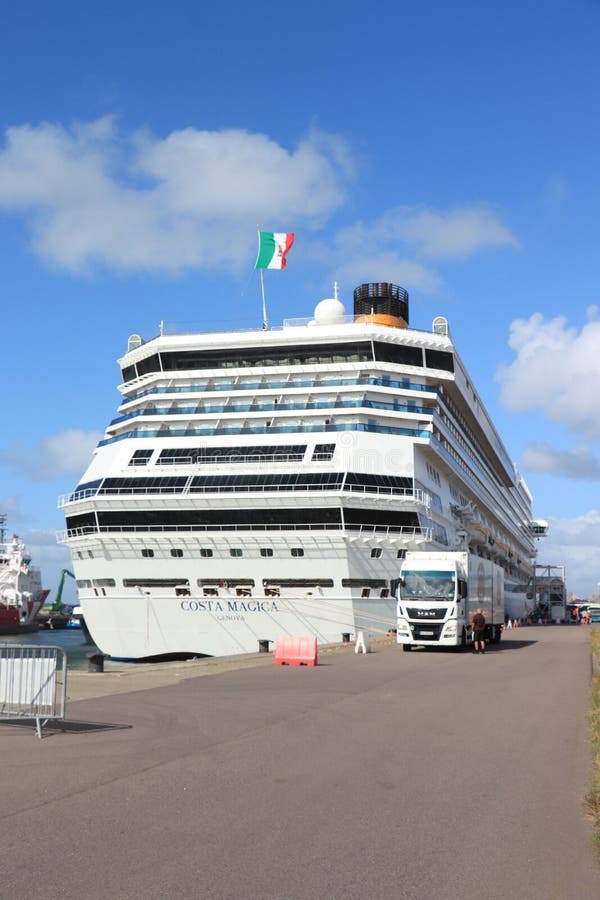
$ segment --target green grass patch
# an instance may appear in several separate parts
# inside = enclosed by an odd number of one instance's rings
[[[600,675],[593,674],[592,685],[590,716],[593,756],[593,769],[592,784],[585,798],[585,804],[594,819],[595,827],[595,839],[597,850],[600,854]],[[600,672],[600,630],[594,630],[591,635],[592,649],[596,662],[595,671]]]

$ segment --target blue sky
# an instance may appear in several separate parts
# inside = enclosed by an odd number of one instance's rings
[[[202,328],[260,325],[260,291],[253,269],[256,228],[296,231],[296,241],[285,273],[267,273],[270,322],[309,315],[337,278],[348,309],[353,286],[367,280],[393,280],[410,290],[411,325],[427,329],[436,314],[448,317],[453,339],[501,434],[533,492],[535,514],[551,521],[551,536],[540,545],[539,562],[566,565],[569,587],[583,596],[596,591],[600,576],[600,415],[600,315],[598,311],[599,89],[600,3],[588,0],[483,4],[469,0],[351,4],[305,2],[260,13],[255,4],[232,2],[220,6],[190,2],[24,2],[3,12],[3,52],[0,58],[0,285],[3,312],[2,349],[5,412],[0,440],[0,509],[9,513],[9,526],[27,538],[51,588],[70,559],[53,535],[64,526],[55,498],[73,487],[118,403],[116,362],[133,331],[150,338],[161,320]]]

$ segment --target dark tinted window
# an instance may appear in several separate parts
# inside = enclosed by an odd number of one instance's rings
[[[453,372],[454,370],[453,357],[452,353],[441,351],[431,350],[429,349],[425,351],[426,365],[428,367]]]
[[[158,354],[146,358],[136,363],[136,369],[139,376],[152,372],[161,371],[160,359]]]
[[[316,579],[285,578],[283,579],[263,579],[263,587],[275,586],[280,587],[333,587],[334,583],[333,579],[324,578]]]
[[[374,346],[375,350],[375,358],[380,361],[385,361],[399,364],[423,367],[423,356],[421,348],[403,345],[388,344],[381,342],[375,342]]]
[[[252,367],[274,365],[329,364],[337,362],[356,361],[372,361],[371,343],[359,342],[290,347],[262,347],[240,348],[234,351],[229,350],[187,351],[167,352],[161,354],[162,367],[165,371],[199,369]]]
[[[157,462],[159,465],[178,464],[215,464],[224,462],[231,463],[250,461],[256,462],[274,460],[281,457],[288,461],[302,461],[307,445],[266,445],[219,447],[202,447],[168,448],[162,450]]]

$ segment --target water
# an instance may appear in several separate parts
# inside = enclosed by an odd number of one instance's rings
[[[37,646],[58,646],[65,650],[67,657],[67,670],[81,670],[86,671],[88,666],[88,654],[100,652],[95,645],[86,643],[83,631],[79,627],[53,630],[41,630],[34,633],[18,635],[6,635],[0,636],[0,644],[7,644]],[[107,660],[104,665],[106,670],[125,667],[127,663],[120,663]]]

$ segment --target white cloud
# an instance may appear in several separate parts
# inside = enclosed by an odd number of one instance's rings
[[[423,208],[404,207],[387,212],[379,222],[379,229],[393,238],[413,247],[423,256],[433,259],[441,259],[467,257],[485,248],[510,246],[518,248],[518,243],[514,235],[486,208],[461,208],[441,212]]]
[[[11,466],[34,480],[47,480],[66,475],[79,476],[88,466],[94,449],[102,437],[102,433],[94,431],[86,432],[79,429],[68,429],[58,434],[49,436],[32,446],[14,445],[0,452],[0,463]]]
[[[442,284],[442,279],[434,272],[427,269],[417,262],[409,259],[404,259],[392,250],[369,254],[362,247],[362,252],[354,252],[348,255],[345,261],[340,263],[331,274],[331,280],[335,280],[344,285],[352,285],[369,282],[389,281],[401,285],[410,290],[417,290],[425,294],[434,293],[439,290]]]
[[[514,412],[525,412],[539,408],[549,421],[558,422],[590,439],[600,438],[600,417],[598,413],[598,398],[600,392],[600,322],[596,317],[595,306],[587,310],[592,319],[579,331],[569,325],[563,316],[546,321],[541,313],[536,313],[525,320],[516,320],[511,323],[509,344],[516,354],[516,358],[509,366],[500,366],[495,377],[501,383],[501,399],[506,408]]]
[[[598,583],[600,579],[600,510],[594,509],[572,519],[548,519],[550,528],[548,537],[538,542],[538,564],[565,565],[567,588],[582,598],[598,592]]]
[[[6,514],[7,518],[6,527],[7,533],[12,532],[18,523],[25,522],[28,518],[22,511],[19,498],[13,495],[6,495],[0,498],[0,512]]]
[[[572,479],[583,480],[600,480],[600,462],[589,448],[583,447],[569,451],[561,450],[542,443],[531,443],[523,451],[521,458],[521,464],[525,471],[555,474]]]
[[[26,214],[31,223],[34,250],[48,262],[75,272],[97,263],[123,270],[138,269],[176,271],[186,267],[206,268],[245,265],[254,251],[256,223],[283,230],[301,226],[317,227],[344,201],[344,181],[353,174],[349,152],[341,138],[313,131],[291,151],[264,135],[235,129],[212,132],[187,128],[160,139],[144,132],[121,137],[112,118],[68,127],[49,124],[9,128],[0,155],[0,208]]]
[[[386,211],[380,218],[367,222],[358,222],[351,226],[339,229],[327,251],[330,260],[334,260],[331,276],[342,283],[388,280],[423,293],[436,293],[444,283],[439,274],[421,262],[420,257],[435,260],[466,257],[488,247],[518,246],[516,239],[488,210],[477,208],[461,208],[443,212],[411,207],[401,207]]]

